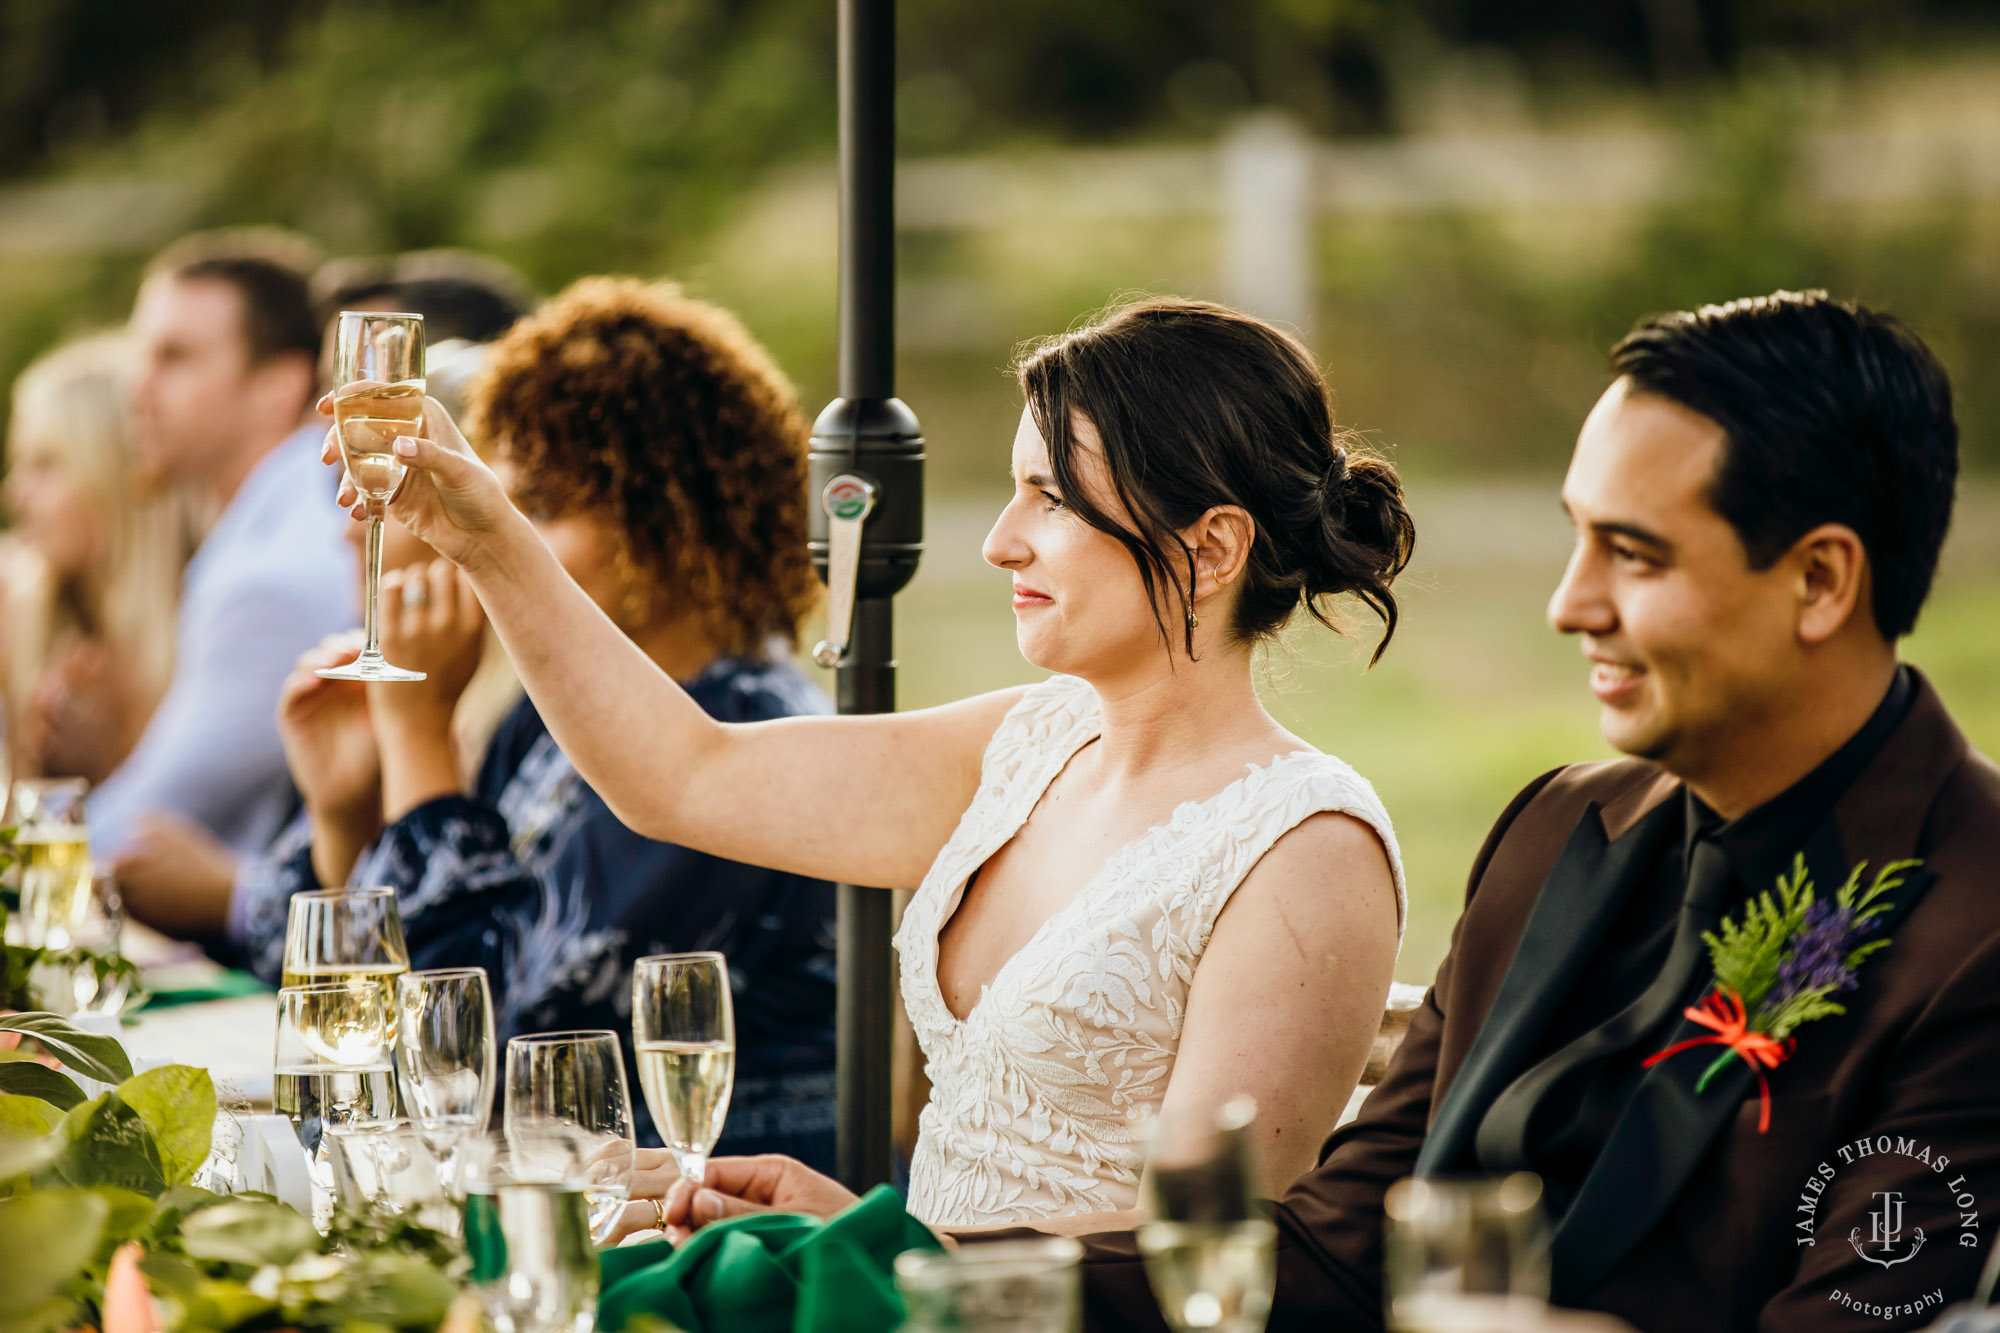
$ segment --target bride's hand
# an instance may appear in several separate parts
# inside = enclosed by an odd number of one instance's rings
[[[406,474],[388,505],[388,512],[442,555],[461,567],[476,564],[494,537],[516,513],[498,479],[473,450],[447,412],[435,399],[426,397],[424,418],[426,437],[398,437],[394,444],[396,460],[405,466]],[[338,502],[360,520],[369,513],[350,476],[343,474]],[[336,432],[330,430],[322,450],[322,461],[333,464],[342,462]],[[333,394],[322,398],[317,406],[322,415],[332,415]]]
[[[708,1223],[759,1212],[799,1213],[827,1219],[856,1202],[855,1194],[792,1158],[776,1155],[712,1158],[706,1165],[703,1184],[698,1187],[678,1175],[670,1163],[648,1162],[649,1151],[640,1151],[633,1186],[634,1195],[654,1193],[662,1180],[672,1180],[658,1213],[665,1217],[667,1237],[678,1243]],[[655,1226],[655,1209],[651,1199],[639,1199],[620,1220],[620,1235]]]

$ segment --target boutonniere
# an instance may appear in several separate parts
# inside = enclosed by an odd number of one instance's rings
[[[1686,1018],[1712,1032],[1670,1046],[1645,1060],[1646,1069],[1686,1049],[1716,1044],[1725,1048],[1696,1081],[1697,1095],[1733,1057],[1745,1061],[1757,1076],[1761,1104],[1758,1132],[1768,1131],[1771,1103],[1765,1071],[1779,1065],[1795,1049],[1794,1030],[1807,1023],[1846,1012],[1836,995],[1856,988],[1858,966],[1890,941],[1866,938],[1876,929],[1876,918],[1892,906],[1887,897],[1921,861],[1899,860],[1883,866],[1866,890],[1860,885],[1867,863],[1856,864],[1846,882],[1829,901],[1817,899],[1802,853],[1788,875],[1779,876],[1775,893],[1765,892],[1746,905],[1740,922],[1724,918],[1718,931],[1703,933],[1714,973],[1714,988],[1702,1002],[1683,1011]]]

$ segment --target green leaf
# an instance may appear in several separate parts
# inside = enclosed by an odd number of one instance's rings
[[[46,1190],[17,1198],[0,1207],[0,1255],[6,1256],[7,1281],[0,1282],[0,1327],[11,1329],[52,1298],[91,1261],[98,1250],[111,1205],[93,1193],[76,1190]]]
[[[319,1235],[308,1220],[286,1205],[236,1199],[187,1216],[181,1227],[181,1247],[190,1257],[255,1267],[271,1264],[282,1266],[318,1248]]]
[[[167,1065],[140,1073],[120,1084],[116,1094],[137,1112],[150,1130],[158,1149],[167,1184],[186,1184],[210,1153],[217,1100],[209,1072],[184,1065]]]
[[[54,1161],[61,1146],[60,1138],[51,1133],[40,1133],[29,1136],[0,1131],[0,1181],[19,1180],[18,1188],[27,1189],[26,1177],[30,1177],[48,1168]]]
[[[60,1128],[65,1142],[55,1167],[62,1177],[72,1185],[87,1187],[103,1185],[133,1190],[156,1197],[167,1187],[158,1147],[143,1119],[113,1091],[71,1109]]]
[[[20,1095],[0,1093],[0,1133],[21,1136],[38,1136],[50,1133],[62,1123],[64,1112],[43,1099]]]
[[[45,1012],[25,1012],[0,1015],[0,1032],[19,1032],[38,1041],[67,1068],[83,1076],[114,1084],[131,1077],[133,1072],[126,1052],[114,1038],[83,1032],[61,1016]]]
[[[155,1211],[155,1202],[151,1197],[134,1191],[107,1186],[94,1188],[91,1193],[104,1200],[108,1208],[104,1231],[104,1242],[99,1257],[100,1261],[107,1261],[112,1251],[120,1244],[141,1237],[148,1229]]]
[[[83,1090],[69,1077],[32,1059],[0,1059],[0,1092],[36,1098],[65,1111],[86,1099]],[[13,1056],[17,1052],[4,1052],[0,1056]]]
[[[367,1254],[357,1262],[352,1296],[343,1306],[355,1316],[395,1326],[435,1327],[442,1319],[456,1292],[456,1285],[430,1265],[412,1257],[390,1253]]]

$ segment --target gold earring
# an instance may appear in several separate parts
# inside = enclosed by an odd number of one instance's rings
[[[1198,627],[1198,617],[1194,609],[1190,606],[1188,610],[1186,619],[1187,629],[1191,632]]]

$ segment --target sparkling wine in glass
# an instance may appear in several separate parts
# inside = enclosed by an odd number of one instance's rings
[[[9,815],[17,830],[14,846],[20,865],[19,893],[25,944],[59,950],[71,948],[74,934],[88,910],[92,865],[85,809],[85,779],[23,779],[12,783]]]
[[[526,1161],[537,1151],[573,1155],[583,1162],[591,1233],[597,1240],[604,1240],[629,1197],[635,1150],[632,1113],[618,1035],[609,1031],[577,1031],[514,1037],[507,1046],[504,1116],[506,1136],[515,1155]]]
[[[422,315],[365,311],[341,311],[336,326],[334,413],[336,434],[348,475],[369,510],[363,650],[353,662],[318,670],[317,675],[335,680],[412,681],[424,679],[424,673],[393,666],[381,655],[378,628],[378,593],[381,571],[383,514],[407,470],[392,449],[397,436],[422,436],[425,401],[425,341]]]
[[[404,1103],[425,1144],[438,1161],[440,1175],[449,1190],[454,1184],[453,1160],[460,1145],[471,1137],[484,1135],[494,1095],[496,1055],[493,1013],[485,971],[481,967],[411,972],[396,978],[399,1076]]]
[[[1500,1178],[1448,1180],[1406,1178],[1392,1186],[1385,1197],[1386,1223],[1384,1273],[1388,1326],[1400,1333],[1461,1333],[1465,1330],[1528,1330],[1545,1326],[1549,1280],[1549,1232],[1541,1205],[1543,1186],[1538,1176],[1523,1172]]]
[[[278,995],[278,1017],[274,1054],[273,1110],[287,1118],[306,1153],[314,1185],[313,1220],[323,1231],[331,1221],[334,1184],[328,1135],[348,1125],[388,1121],[395,1115],[395,1078],[391,1057],[391,1019],[380,988],[333,982],[282,988]]]
[[[1256,1113],[1253,1100],[1238,1097],[1213,1112],[1177,1108],[1161,1112],[1148,1127],[1148,1155],[1144,1192],[1149,1218],[1136,1232],[1150,1284],[1166,1321],[1180,1333],[1254,1333],[1265,1325],[1275,1281],[1275,1227],[1258,1212],[1254,1167],[1246,1132]]]
[[[633,1018],[636,1059],[644,1095],[655,1125],[683,1177],[701,1184],[707,1159],[723,1129],[733,1086],[735,1043],[732,1000],[726,960],[716,951],[646,957],[634,964]]]

